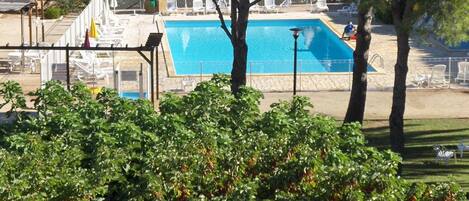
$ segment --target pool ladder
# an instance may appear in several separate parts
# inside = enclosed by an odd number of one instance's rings
[[[378,59],[379,61],[379,67],[382,69],[384,69],[384,60],[382,56],[376,53],[374,54],[373,54],[371,58],[367,61],[369,61],[368,64],[371,65]]]

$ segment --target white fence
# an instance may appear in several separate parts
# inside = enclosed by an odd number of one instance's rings
[[[92,17],[96,20],[103,12],[104,7],[104,0],[90,0],[90,3],[88,5],[69,27],[58,41],[53,44],[56,46],[66,46],[67,44],[71,46],[80,46],[79,39],[82,39],[84,37],[86,29],[90,26]],[[65,59],[65,51],[52,50],[47,52],[41,60],[41,85],[48,81],[52,79],[52,65],[57,64],[64,63]]]

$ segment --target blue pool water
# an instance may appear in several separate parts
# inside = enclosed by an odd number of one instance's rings
[[[140,96],[139,92],[121,92],[120,95],[121,97],[130,99],[135,100],[140,98]],[[144,97],[146,98],[147,96],[145,92],[144,93]]]
[[[347,61],[353,58],[353,50],[348,46],[324,24],[319,20],[250,20],[247,33],[248,55],[248,72],[257,73],[291,73],[293,68],[293,48],[294,40],[290,28],[299,27],[304,29],[298,40],[298,66],[300,72],[348,72],[352,65]],[[232,58],[232,48],[229,40],[221,28],[218,20],[212,21],[166,21],[166,30],[174,63],[176,75],[198,74],[227,73],[231,72]],[[374,71],[373,67],[369,67],[368,71]],[[227,26],[229,27],[229,20]]]

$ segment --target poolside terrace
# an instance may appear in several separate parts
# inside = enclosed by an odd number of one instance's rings
[[[368,74],[368,90],[386,91],[392,89],[394,78],[394,66],[397,51],[395,34],[393,25],[385,25],[373,19],[372,32],[372,40],[370,48],[370,57],[375,57],[370,63],[377,71]],[[188,10],[180,9],[178,14],[163,16],[157,16],[145,14],[126,14],[117,16],[130,20],[125,29],[122,43],[131,46],[138,46],[143,43],[150,32],[165,32],[164,21],[169,20],[218,20],[218,16],[214,14],[198,15],[191,15]],[[455,76],[457,67],[455,59],[451,60],[449,58],[452,54],[439,47],[420,44],[418,37],[410,41],[412,47],[410,52],[408,82],[409,88],[422,88],[415,83],[414,77],[419,74],[429,73],[427,68],[436,64],[447,64],[452,71],[446,73]],[[172,57],[166,35],[164,34],[162,44],[159,48],[158,63],[159,89],[163,92],[183,92],[191,90],[197,82],[209,79],[208,75],[175,76]],[[339,36],[345,24],[350,20],[356,23],[356,19],[352,16],[341,14],[333,11],[325,13],[311,13],[309,5],[293,5],[287,8],[281,8],[278,13],[250,13],[250,19],[320,19]],[[298,80],[298,89],[305,92],[312,91],[348,91],[351,87],[352,77],[351,73],[307,73],[301,72],[301,65]],[[247,84],[265,92],[287,92],[292,90],[293,77],[289,75],[262,75],[250,74],[248,68]],[[140,70],[140,64],[146,65],[145,61],[137,54],[132,52],[115,52],[112,60],[118,63],[120,70]],[[74,16],[73,15],[49,24],[47,41],[53,43],[67,27]],[[39,86],[38,75],[25,72],[17,76],[11,73],[7,75],[9,79],[28,78],[26,92]],[[438,88],[467,89],[467,85],[462,85],[455,83],[447,85],[432,85],[423,88]],[[7,30],[0,32],[2,42],[19,40]],[[111,87],[112,80],[94,84]],[[354,48],[354,41],[346,41],[347,45]],[[19,23],[12,20],[5,20],[0,23]],[[131,89],[136,87],[129,84],[123,87]],[[144,66],[145,75],[147,73]]]

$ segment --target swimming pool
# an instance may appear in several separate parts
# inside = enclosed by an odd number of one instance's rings
[[[121,92],[120,95],[121,97],[133,100],[136,100],[140,98],[140,93],[138,92]],[[145,92],[144,92],[143,96],[145,97],[143,98],[147,98],[147,96]]]
[[[304,28],[298,40],[298,71],[311,73],[332,72],[348,72],[351,67],[350,61],[353,57],[353,50],[348,46],[319,19],[304,19],[302,20],[250,20],[247,33],[248,55],[248,72],[273,74],[284,73],[291,73],[293,64],[293,46],[294,40],[290,28],[297,27]],[[227,73],[231,72],[232,58],[232,48],[229,40],[221,28],[218,20],[211,21],[166,21],[166,32],[168,37],[176,75]],[[375,71],[370,65],[368,71]],[[229,27],[229,20],[227,26]]]

